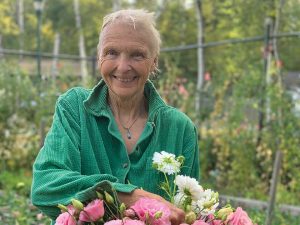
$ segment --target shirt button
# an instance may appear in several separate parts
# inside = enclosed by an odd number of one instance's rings
[[[123,166],[123,168],[127,168],[128,167],[128,163],[124,163]]]

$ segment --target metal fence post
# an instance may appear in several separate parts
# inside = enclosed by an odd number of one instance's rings
[[[271,184],[269,195],[269,199],[268,203],[266,219],[266,225],[271,225],[273,213],[276,197],[276,192],[279,175],[281,165],[282,157],[282,152],[279,150],[277,150],[276,153],[275,162],[274,162],[272,175]]]
[[[269,50],[269,46],[271,37],[271,31],[272,21],[270,18],[266,18],[265,25],[264,47],[263,57],[264,63],[264,71],[262,80],[262,84],[260,88],[261,90],[261,95],[259,103],[258,122],[258,134],[256,146],[259,146],[261,141],[262,129],[263,131],[265,120],[264,122],[265,116],[265,109],[266,95],[265,93],[266,89],[266,85],[267,85],[265,77],[267,72],[268,64],[268,55],[270,54]]]

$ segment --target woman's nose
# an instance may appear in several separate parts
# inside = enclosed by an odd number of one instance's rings
[[[118,71],[122,72],[126,72],[130,70],[131,70],[131,68],[130,59],[125,55],[121,54],[118,60],[118,62],[117,67]]]

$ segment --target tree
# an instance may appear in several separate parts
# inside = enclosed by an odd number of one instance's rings
[[[17,6],[18,12],[18,24],[20,31],[19,37],[20,35],[19,41],[20,45],[19,46],[20,51],[22,51],[24,47],[24,32],[25,28],[24,23],[24,1],[22,0],[18,0],[17,2],[18,4],[18,8]]]
[[[11,14],[12,11],[12,7],[9,3],[11,2],[8,0],[3,0],[0,4],[0,19],[1,17],[0,24],[0,52],[2,48],[2,42],[5,37],[10,35],[15,36],[19,33],[19,29],[13,18]]]
[[[197,53],[198,59],[198,67],[197,84],[196,88],[195,107],[196,115],[198,115],[201,109],[201,104],[200,106],[201,99],[201,95],[203,83],[205,67],[204,60],[203,48],[202,47],[198,47]],[[197,21],[198,35],[198,43],[197,41],[198,46],[202,46],[204,41],[204,27],[202,8],[202,1],[200,0],[196,0]]]
[[[79,48],[81,67],[81,77],[85,86],[87,83],[87,74],[88,76],[87,68],[87,64],[85,46],[84,37],[82,28],[81,23],[80,9],[79,4],[79,0],[74,0],[74,10],[76,21],[76,26],[78,30],[79,34]]]

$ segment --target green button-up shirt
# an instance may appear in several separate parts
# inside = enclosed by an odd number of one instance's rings
[[[107,103],[108,89],[104,81],[100,81],[91,91],[81,88],[73,88],[58,98],[52,125],[46,137],[45,142],[37,157],[33,167],[32,202],[54,220],[60,212],[56,204],[68,205],[73,197],[83,201],[95,197],[95,189],[100,187],[105,188],[113,188],[118,191],[129,192],[139,187],[156,194],[163,195],[162,191],[158,188],[159,183],[163,181],[163,175],[152,168],[152,159],[154,152],[167,151],[177,156],[182,155],[186,158],[181,173],[199,179],[199,160],[197,134],[195,127],[190,119],[184,114],[178,110],[165,104],[150,81],[146,83],[144,93],[148,102],[148,118],[143,131],[132,153],[128,155],[125,144],[111,111]]]

